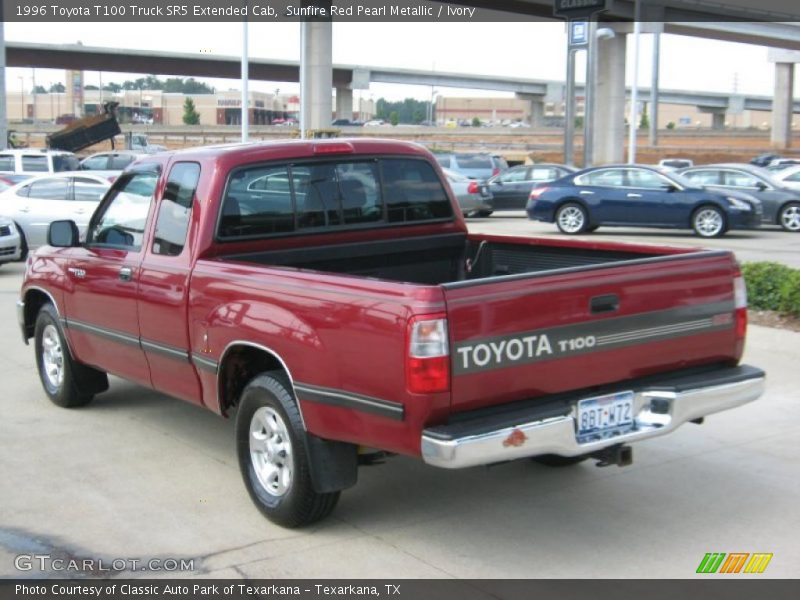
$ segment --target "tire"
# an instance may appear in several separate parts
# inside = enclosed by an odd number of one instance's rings
[[[549,467],[564,467],[578,464],[588,459],[589,455],[583,455],[567,457],[551,454],[547,454],[534,457],[530,460]]]
[[[594,226],[587,227],[585,230],[586,233],[591,233],[597,230],[599,227],[598,225],[594,225]]]
[[[693,214],[691,220],[692,229],[699,237],[710,238],[719,237],[725,234],[727,230],[727,221],[725,216],[721,209],[711,205],[706,205],[698,208]]]
[[[21,251],[20,256],[20,262],[25,262],[29,254],[29,250],[25,234],[21,227],[15,222],[20,238],[20,247]]]
[[[778,222],[784,230],[792,232],[800,232],[800,202],[789,202],[780,209],[778,217]]]
[[[55,404],[64,408],[74,408],[86,405],[93,399],[94,394],[84,392],[80,389],[90,389],[91,382],[84,382],[80,379],[83,372],[80,365],[72,359],[61,328],[56,310],[50,303],[42,306],[36,320],[34,337],[37,368],[42,385],[49,399]]]
[[[585,232],[589,226],[588,214],[585,208],[579,204],[573,202],[569,202],[559,207],[555,215],[555,219],[558,229],[563,233],[571,235],[579,234]]]
[[[482,210],[477,212],[475,216],[477,217],[484,218],[490,217],[493,213],[493,211],[489,210]]]
[[[236,421],[237,454],[241,473],[249,495],[257,507],[270,521],[287,528],[301,527],[323,519],[334,510],[341,492],[317,493],[313,488],[304,428],[297,404],[282,373],[271,372],[259,375],[249,382],[243,391]]]

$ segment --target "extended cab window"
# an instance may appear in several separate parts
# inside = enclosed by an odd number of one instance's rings
[[[124,180],[113,189],[100,214],[96,219],[87,236],[87,245],[114,247],[134,251],[140,250],[150,203],[154,194],[158,176],[155,172],[140,172]]]
[[[186,242],[194,198],[200,174],[200,166],[195,163],[177,163],[171,170],[159,208],[152,250],[154,254],[173,256],[181,255]]]
[[[452,218],[453,214],[449,199],[435,171],[427,161],[403,158],[365,159],[351,158],[337,161],[305,162],[290,165],[246,167],[233,172],[229,180],[219,222],[218,234],[221,239],[231,240],[315,229],[320,230],[350,227],[373,223],[399,223]]]
[[[15,157],[12,155],[0,155],[0,171],[16,172],[15,163]]]

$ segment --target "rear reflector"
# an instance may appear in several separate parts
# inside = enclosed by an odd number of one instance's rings
[[[351,143],[344,142],[331,142],[329,143],[317,143],[313,145],[313,153],[317,155],[354,153],[354,149]]]
[[[748,321],[747,312],[747,295],[746,284],[741,272],[739,265],[737,264],[734,269],[733,289],[734,299],[735,334],[737,341],[737,354],[741,356],[744,346],[744,342],[746,335]]]
[[[425,393],[447,392],[450,387],[450,364],[447,320],[437,315],[428,315],[411,318],[408,328],[408,352],[406,366],[406,377],[408,392],[420,394]]]
[[[533,189],[532,190],[529,196],[529,199],[537,200],[543,193],[549,190],[549,188],[545,186],[541,187],[537,187]]]

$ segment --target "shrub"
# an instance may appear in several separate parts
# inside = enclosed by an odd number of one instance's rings
[[[800,317],[800,271],[778,263],[770,262],[758,262],[754,263],[745,263],[742,267],[742,272],[747,286],[749,306],[755,309],[776,311]]]
[[[782,312],[796,317],[800,317],[800,270],[792,270],[787,277],[782,283],[780,287],[780,293],[781,301],[779,309]]]

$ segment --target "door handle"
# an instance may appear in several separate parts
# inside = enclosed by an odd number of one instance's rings
[[[19,209],[20,211],[21,212],[26,213],[30,212],[30,208],[28,207],[23,207]]]
[[[584,190],[583,190],[579,192],[581,195],[593,195],[594,193],[595,192]]]
[[[597,296],[590,299],[590,310],[592,314],[611,312],[618,310],[619,306],[619,297],[614,294]]]
[[[74,211],[75,214],[83,214],[85,213],[85,209],[81,208],[79,208]]]
[[[640,194],[633,193],[629,193],[628,192],[627,197],[632,198],[640,198],[643,196]]]
[[[131,282],[133,274],[133,269],[129,267],[122,267],[119,272],[119,280],[126,282]]]

